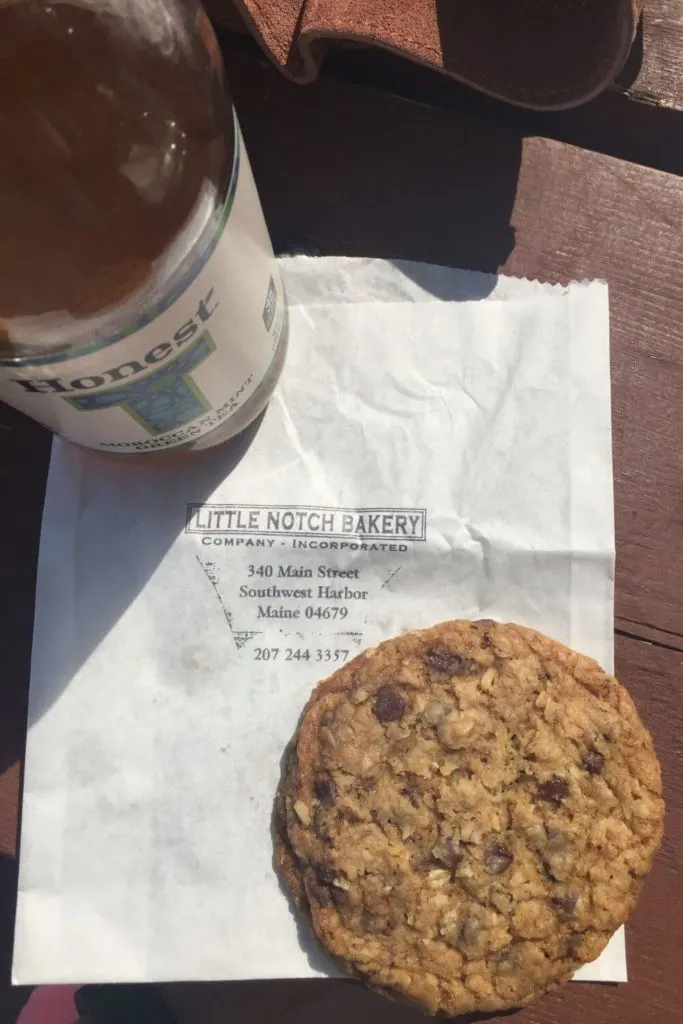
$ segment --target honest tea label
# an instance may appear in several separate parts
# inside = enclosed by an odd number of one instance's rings
[[[284,297],[248,159],[236,123],[234,161],[231,184],[215,236],[172,290],[121,335],[91,341],[79,350],[33,359],[0,362],[0,398],[62,435],[79,444],[107,451],[145,452],[182,446],[215,429],[237,412],[259,386],[272,363],[284,323]]]

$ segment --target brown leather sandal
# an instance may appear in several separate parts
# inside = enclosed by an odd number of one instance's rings
[[[493,96],[521,106],[542,110],[569,108],[593,98],[613,80],[623,66],[636,31],[643,0],[234,0],[237,10],[270,57],[287,75],[302,83],[316,78],[326,51],[335,39],[351,40],[392,50],[450,75]],[[209,13],[219,21],[226,15],[230,0],[208,0]]]

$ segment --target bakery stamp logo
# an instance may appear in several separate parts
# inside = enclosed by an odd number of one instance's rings
[[[357,509],[321,506],[281,505],[222,504],[192,503],[188,505],[185,532],[201,536],[203,545],[272,547],[276,544],[285,545],[290,542],[292,547],[349,550],[408,550],[407,544],[426,541],[426,509],[372,508]]]
[[[344,662],[362,642],[371,614],[379,605],[382,591],[397,592],[404,554],[427,540],[427,510],[418,508],[356,508],[323,506],[193,503],[187,506],[185,531],[202,547],[192,551],[214,594],[238,650],[248,650],[256,661],[308,661],[333,664]],[[223,547],[222,558],[217,559],[215,547]]]

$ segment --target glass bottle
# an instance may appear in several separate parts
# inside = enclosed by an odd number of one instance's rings
[[[285,358],[287,327],[284,295],[240,130],[226,89],[219,50],[208,20],[197,0],[0,0],[0,398],[76,443],[112,453],[143,453],[175,449],[192,450],[220,443],[246,427],[266,405]]]

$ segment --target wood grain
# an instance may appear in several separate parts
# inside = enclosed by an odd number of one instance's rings
[[[624,83],[633,77],[625,89],[632,99],[659,106],[681,110],[683,106],[683,0],[646,0],[641,33],[637,39],[629,62],[616,87],[624,87]],[[639,69],[633,74],[635,62],[641,63]]]
[[[0,774],[0,857],[4,856],[14,858],[17,851],[17,832],[18,810],[20,798],[20,768],[19,753],[17,759]],[[13,734],[10,738],[12,744],[23,749],[24,737],[24,721],[17,721],[12,727]],[[5,702],[4,698],[1,705],[4,711]],[[5,730],[4,735],[6,739],[9,730]]]
[[[526,142],[513,215],[517,244],[502,269],[513,274],[533,274],[549,281],[601,277],[610,283],[614,463],[617,552],[616,615],[683,635],[683,418],[680,411],[683,388],[683,316],[683,283],[679,270],[683,256],[683,180],[535,138]],[[552,174],[539,173],[542,164],[553,167]]]

